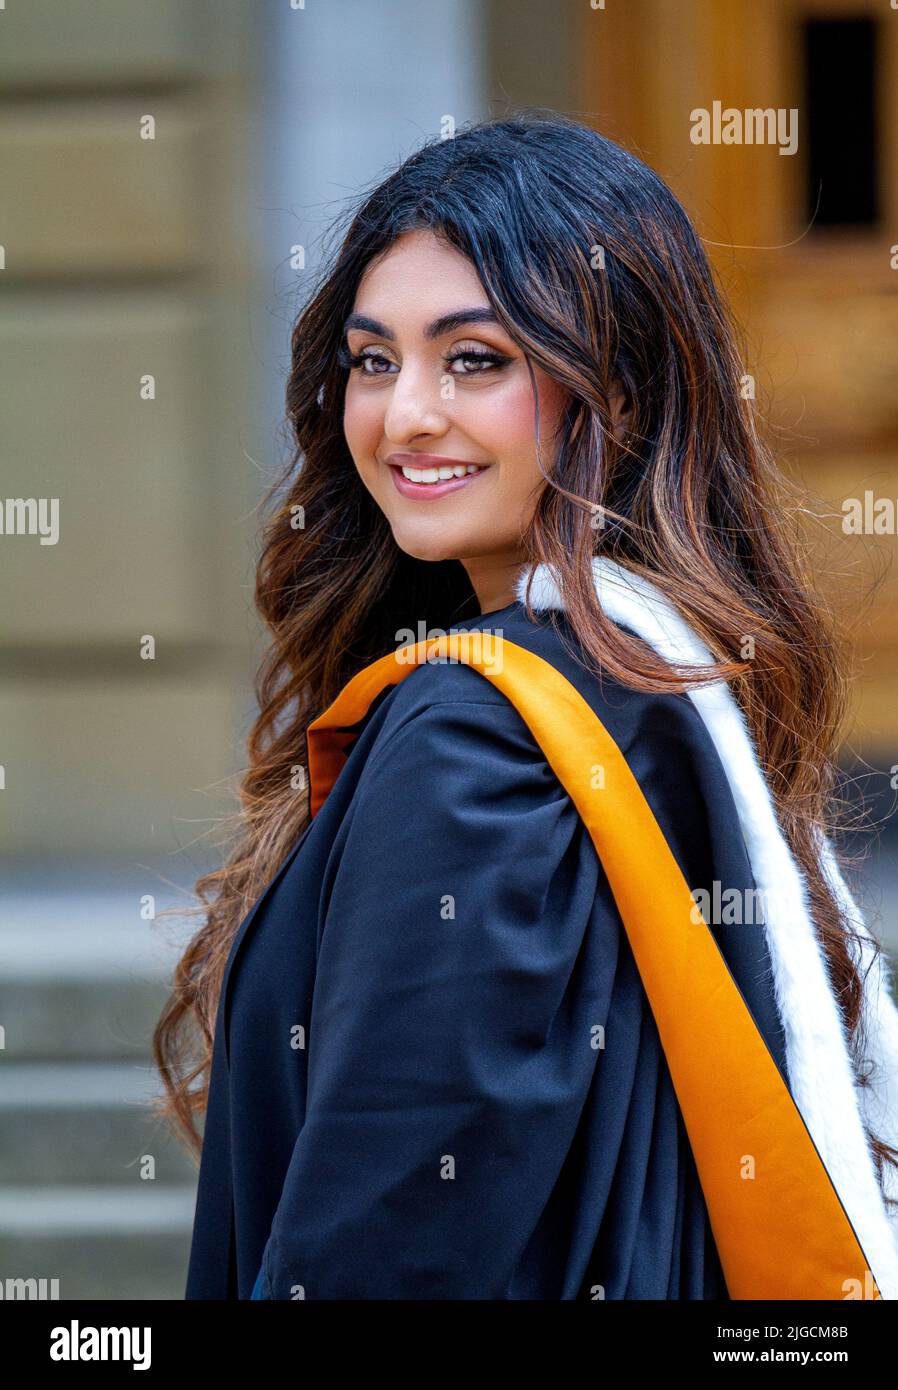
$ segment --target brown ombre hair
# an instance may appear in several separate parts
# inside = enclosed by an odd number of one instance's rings
[[[233,847],[225,865],[196,882],[205,920],[178,963],[172,994],[154,1033],[154,1055],[167,1091],[160,1105],[196,1154],[202,1142],[194,1120],[205,1109],[216,1013],[225,963],[238,926],[308,824],[307,796],[295,789],[297,765],[305,765],[307,727],[358,670],[393,648],[400,629],[451,626],[479,613],[471,585],[460,561],[422,562],[399,551],[385,518],[360,480],[343,433],[342,329],[364,270],[404,232],[427,228],[469,258],[504,329],[534,363],[567,389],[569,403],[522,548],[530,560],[555,566],[568,617],[588,664],[637,690],[672,693],[709,679],[709,667],[686,677],[602,614],[590,562],[603,553],[653,580],[704,638],[747,718],[785,837],[807,881],[813,918],[847,1030],[858,1081],[865,1080],[857,943],[828,886],[818,856],[818,835],[836,826],[836,748],[847,705],[846,666],[836,622],[812,591],[807,556],[792,518],[797,509],[757,430],[753,404],[739,388],[744,371],[730,318],[698,236],[680,203],[650,167],[596,131],[561,116],[528,112],[464,128],[451,139],[428,142],[366,196],[294,328],[285,403],[296,447],[285,473],[272,487],[257,574],[256,603],[272,637],[256,678],[258,714],[250,733]],[[618,385],[631,408],[629,436],[616,439],[609,400]],[[869,1135],[878,1170],[898,1153]],[[742,660],[746,634],[754,638],[754,658]]]

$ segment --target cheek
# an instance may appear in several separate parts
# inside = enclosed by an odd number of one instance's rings
[[[364,462],[363,455],[373,453],[379,443],[383,429],[383,406],[379,407],[375,400],[354,389],[352,385],[348,383],[344,399],[343,428],[345,437],[351,453],[358,458],[359,462]]]
[[[484,420],[495,457],[517,465],[513,474],[506,479],[510,484],[514,476],[522,480],[540,472],[537,460],[536,410],[529,378],[523,382],[518,382],[491,400]],[[552,442],[565,397],[562,389],[550,379],[539,384],[539,423],[543,468],[547,469],[552,457]]]
[[[517,458],[535,449],[534,403],[529,382],[516,381],[501,392],[491,393],[478,402],[478,415],[481,432],[488,436],[497,458],[504,456]]]

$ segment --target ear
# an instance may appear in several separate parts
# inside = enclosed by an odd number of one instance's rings
[[[632,419],[632,403],[624,390],[620,387],[619,383],[615,383],[609,397],[612,415],[613,429],[616,438],[620,443],[631,427]]]
[[[631,427],[632,415],[632,405],[625,391],[615,382],[609,397],[609,402],[611,407],[612,423],[615,436],[620,442]],[[575,439],[583,422],[584,417],[581,413],[571,435],[571,442]]]

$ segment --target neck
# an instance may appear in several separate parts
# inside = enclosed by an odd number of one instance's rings
[[[463,564],[475,593],[481,613],[489,613],[505,607],[517,601],[516,586],[523,569],[523,562],[519,559],[489,559],[463,560]]]

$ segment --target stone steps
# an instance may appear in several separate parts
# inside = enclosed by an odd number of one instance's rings
[[[81,1185],[7,1187],[0,1195],[0,1282],[13,1278],[57,1280],[59,1299],[124,1299],[159,1300],[183,1298],[188,1242],[193,1213],[193,1192],[189,1187],[142,1184],[140,1188]]]
[[[29,1063],[4,1065],[0,1074],[0,1194],[6,1185],[78,1185],[83,1183],[146,1187],[154,1183],[194,1183],[196,1171],[187,1155],[147,1103],[158,1091],[158,1080],[147,1065],[140,1068],[130,1063]]]
[[[183,1299],[196,1190],[197,1167],[148,1104],[162,1086],[152,1064],[150,1038],[168,993],[168,980],[187,928],[179,933],[141,920],[138,908],[146,883],[114,880],[97,889],[30,883],[4,895],[0,933],[0,1192],[0,1284],[9,1279],[56,1279],[60,1299]]]

